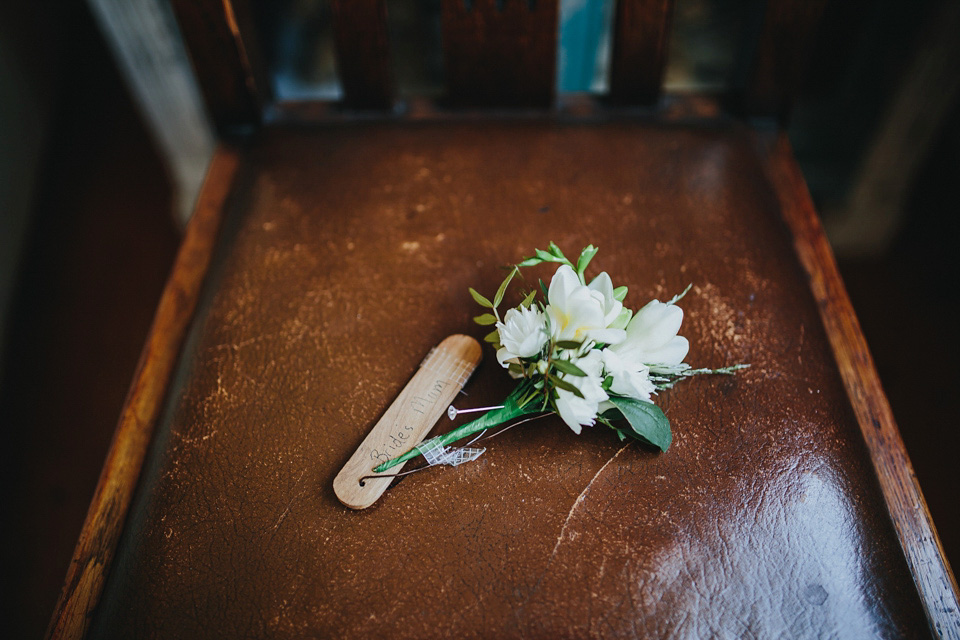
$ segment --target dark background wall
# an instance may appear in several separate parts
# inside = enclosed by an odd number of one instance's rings
[[[23,154],[37,156],[32,185],[23,185],[22,171],[0,174],[0,191],[27,187],[29,204],[23,216],[21,238],[3,224],[2,252],[20,243],[15,269],[3,274],[11,283],[0,379],[0,444],[5,539],[2,548],[2,634],[6,638],[40,638],[49,620],[103,462],[137,359],[180,238],[173,221],[168,177],[84,3],[0,3],[0,37],[6,46],[15,41],[25,60],[36,54],[47,56],[42,62],[33,57],[27,77],[44,89],[33,102],[43,135],[19,136],[20,147],[3,146],[1,151],[16,168]],[[23,121],[9,119],[5,105],[2,126],[8,130],[26,126]],[[5,209],[0,215],[13,217],[13,209]]]

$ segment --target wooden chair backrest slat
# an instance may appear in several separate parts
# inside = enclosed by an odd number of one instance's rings
[[[816,29],[827,0],[768,0],[761,30],[755,49],[751,56],[751,73],[741,95],[736,96],[736,101],[745,114],[752,116],[771,116],[785,121],[799,89],[815,41]]]
[[[338,71],[343,91],[343,102],[347,107],[365,109],[386,109],[391,107],[393,95],[393,86],[390,63],[386,0],[333,0],[332,5]]]
[[[447,91],[450,103],[460,106],[519,107],[549,107],[553,102],[555,76],[558,0],[503,0],[500,8],[495,0],[473,0],[468,7],[464,0],[441,0],[441,20]]]
[[[614,25],[613,46],[610,69],[610,97],[612,101],[624,104],[654,104],[660,95],[666,59],[674,0],[617,0]]]
[[[441,0],[441,25],[448,103],[459,107],[550,107],[554,101],[559,0]],[[220,133],[260,122],[263,104],[269,100],[267,80],[260,61],[252,26],[245,24],[249,0],[171,0],[208,106]],[[746,115],[785,118],[798,90],[826,0],[756,0],[757,11],[764,11],[756,29],[746,37],[744,73],[732,94],[732,103]],[[336,51],[345,107],[364,109],[391,109],[395,92],[391,71],[386,0],[332,0]],[[613,102],[630,105],[655,104],[662,88],[674,0],[617,0],[610,71],[610,97]]]
[[[171,0],[171,5],[178,22],[209,113],[221,135],[256,125],[261,121],[263,105],[271,99],[266,72],[254,36],[248,0]]]

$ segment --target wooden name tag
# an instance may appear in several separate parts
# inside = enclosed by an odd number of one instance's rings
[[[345,505],[354,509],[363,509],[374,503],[384,492],[393,480],[392,476],[402,469],[402,464],[380,474],[373,473],[374,467],[406,452],[420,443],[453,401],[481,360],[482,350],[480,345],[473,337],[457,334],[447,338],[431,351],[421,364],[419,369],[384,414],[335,478],[333,486],[338,499]],[[383,478],[367,477],[377,475],[388,476]]]

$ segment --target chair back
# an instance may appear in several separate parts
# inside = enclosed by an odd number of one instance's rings
[[[548,109],[554,104],[559,0],[440,0],[440,18],[445,77],[445,106],[477,108],[527,107]],[[220,131],[257,124],[271,98],[250,18],[249,0],[171,0],[212,115]],[[744,115],[785,119],[798,88],[826,0],[754,0],[754,27],[745,29],[738,68],[743,70],[726,97],[726,104]],[[342,107],[349,109],[391,109],[397,96],[392,76],[386,0],[331,0],[337,68],[343,92]],[[608,100],[613,104],[631,106],[654,105],[661,95],[674,0],[617,0],[614,15]]]

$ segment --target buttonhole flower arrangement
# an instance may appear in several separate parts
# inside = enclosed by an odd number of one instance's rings
[[[672,440],[670,424],[663,411],[651,401],[656,392],[672,388],[680,380],[703,374],[731,374],[750,365],[740,364],[718,369],[694,369],[684,361],[690,347],[687,339],[678,335],[684,314],[677,304],[691,287],[666,302],[653,300],[635,312],[623,305],[628,287],[615,287],[609,275],[604,271],[587,283],[584,273],[598,250],[592,244],[583,249],[574,265],[552,241],[548,250],[535,249],[535,255],[513,266],[491,300],[471,288],[470,295],[486,311],[473,319],[479,325],[495,327],[484,339],[496,349],[496,359],[518,383],[500,407],[443,435],[431,439],[374,469],[377,474],[420,455],[445,448],[470,435],[534,414],[556,414],[577,435],[585,427],[599,423],[612,429],[621,441],[632,439],[666,452]],[[518,306],[501,313],[499,309],[508,287],[522,268],[553,262],[558,266],[548,286],[540,279],[538,289],[531,290]]]

